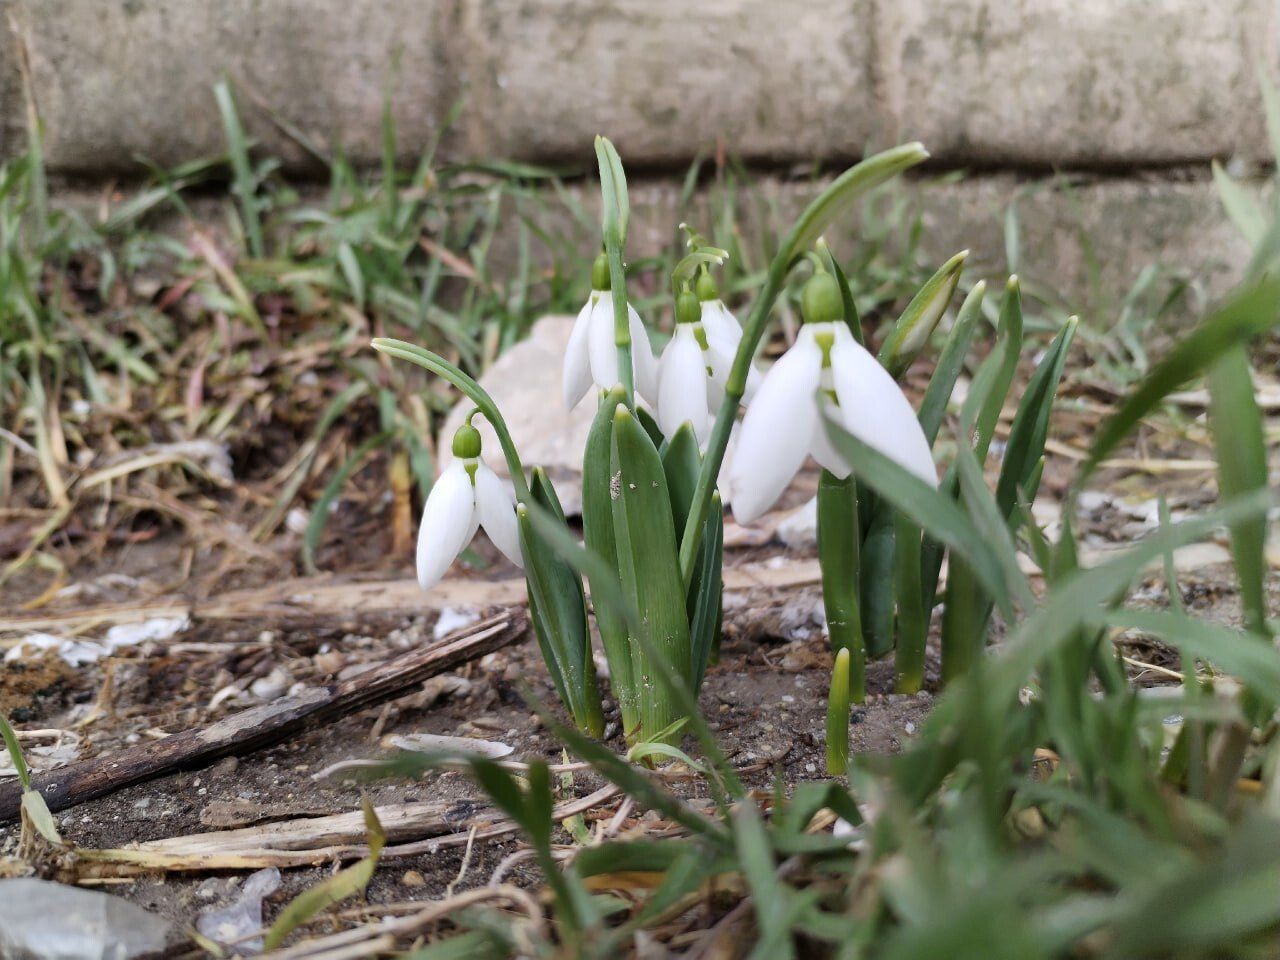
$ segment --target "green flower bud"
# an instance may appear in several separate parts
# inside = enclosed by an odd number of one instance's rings
[[[842,322],[844,317],[843,299],[837,282],[831,274],[822,271],[815,273],[804,285],[801,295],[801,308],[803,320],[810,323]]]
[[[701,320],[701,308],[699,302],[699,297],[692,292],[687,287],[676,296],[675,313],[677,323],[695,323]]]
[[[611,289],[609,262],[605,253],[601,252],[593,262],[591,274],[592,290],[602,291]]]
[[[704,268],[700,271],[696,281],[695,289],[697,300],[701,302],[717,300],[720,298],[718,287],[709,270]]]
[[[452,443],[452,451],[454,456],[461,459],[474,459],[480,457],[482,446],[481,435],[477,429],[468,422],[460,427],[455,434]]]

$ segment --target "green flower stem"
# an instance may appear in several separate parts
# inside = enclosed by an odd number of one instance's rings
[[[895,559],[896,563],[896,593],[898,605],[898,632],[895,650],[895,692],[911,694],[917,693],[923,685],[926,645],[928,633],[928,612],[923,607],[921,581],[921,529],[912,521],[900,513],[896,515]]]
[[[433,352],[401,340],[386,338],[376,338],[370,343],[373,348],[384,354],[414,363],[447,380],[470,399],[493,428],[506,459],[514,488],[516,501],[527,503],[531,497],[523,466],[507,426],[495,402],[475,380],[451,363]]]
[[[837,655],[845,650],[848,675],[845,690],[847,697],[860,704],[865,701],[865,655],[860,614],[859,589],[860,544],[856,483],[852,477],[840,479],[823,469],[819,483],[817,510],[818,549],[822,579],[823,603],[833,650]]]
[[[826,762],[828,775],[841,776],[847,773],[849,752],[850,670],[850,653],[848,648],[843,648],[836,652],[829,694],[826,724]]]
[[[725,395],[709,440],[694,496],[680,543],[680,569],[686,588],[690,581],[711,496],[726,450],[730,431],[743,395],[752,360],[766,329],[773,306],[785,283],[788,274],[799,257],[816,242],[827,226],[848,210],[862,194],[928,158],[928,153],[921,144],[913,142],[883,152],[866,159],[843,173],[808,206],[784,240],[770,266],[764,286],[752,307],[724,391]]]
[[[629,328],[628,305],[625,272],[622,259],[622,240],[616,235],[616,231],[607,231],[605,239],[610,271],[610,283],[614,313],[615,335],[619,381],[624,389],[628,407],[635,408],[634,385],[634,372]]]
[[[617,348],[619,381],[625,388],[627,406],[634,408],[634,382],[623,257],[629,219],[629,201],[625,172],[618,154],[612,143],[605,137],[597,136],[594,144],[599,168],[602,202],[602,232],[608,262],[615,323],[615,344]]]

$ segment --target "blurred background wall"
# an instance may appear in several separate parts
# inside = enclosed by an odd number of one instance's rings
[[[930,222],[941,257],[964,245],[999,256],[1001,212],[1016,193],[1030,198],[1042,238],[1027,250],[1082,284],[1087,264],[1059,242],[1061,230],[1086,224],[1095,236],[1097,264],[1125,281],[1154,256],[1213,275],[1212,256],[1238,254],[1207,173],[1209,158],[1231,160],[1238,175],[1259,171],[1271,160],[1255,70],[1278,67],[1276,0],[845,0],[839,3],[745,0],[603,2],[599,0],[0,0],[0,156],[23,149],[32,104],[43,125],[48,168],[79,186],[139,174],[139,157],[165,166],[223,150],[225,141],[210,86],[224,76],[232,80],[250,133],[302,181],[322,171],[309,152],[342,149],[361,164],[379,163],[384,102],[395,119],[403,161],[412,164],[458,105],[441,152],[447,158],[501,157],[590,169],[592,135],[608,133],[654,204],[676,189],[694,156],[719,147],[762,173],[784,193],[787,176],[817,160],[848,161],[870,148],[918,138],[933,152],[934,172],[964,167],[966,178],[932,186]],[[1028,189],[1063,170],[1073,175],[1074,189]]]

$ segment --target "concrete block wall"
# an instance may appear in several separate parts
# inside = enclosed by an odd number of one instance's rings
[[[397,125],[402,163],[413,163],[441,133],[442,120],[460,103],[457,120],[442,139],[445,158],[494,156],[591,168],[593,135],[613,137],[632,173],[654,187],[632,194],[659,214],[693,156],[721,145],[768,174],[855,157],[872,148],[919,138],[941,166],[970,167],[967,181],[927,192],[930,243],[941,257],[967,245],[999,261],[998,213],[1027,182],[1058,168],[1098,172],[1102,180],[1071,198],[1056,190],[1033,191],[1022,210],[1028,252],[1071,278],[1059,281],[1070,295],[1096,284],[1079,261],[1072,224],[1092,225],[1109,295],[1123,291],[1143,265],[1158,260],[1197,272],[1243,254],[1204,175],[1208,158],[1236,157],[1247,168],[1271,161],[1255,70],[1280,73],[1280,4],[1271,0],[700,0],[182,0],[0,0],[0,158],[22,149],[26,119],[17,52],[25,47],[51,171],[92,180],[137,173],[140,154],[163,166],[221,152],[225,141],[210,87],[222,76],[232,80],[249,133],[301,178],[319,169],[291,131],[370,167],[380,160],[384,98]],[[781,177],[765,185],[786,197],[792,188]],[[1230,271],[1216,271],[1216,286],[1230,282]]]
[[[866,146],[919,138],[944,162],[1030,167],[1168,164],[1232,155],[1259,160],[1267,154],[1253,65],[1278,66],[1276,0],[769,0],[356,0],[0,0],[29,51],[34,92],[46,129],[48,161],[54,170],[91,175],[132,169],[139,153],[166,164],[217,151],[223,139],[209,89],[221,75],[234,80],[252,133],[295,165],[307,156],[281,129],[287,124],[325,145],[340,142],[354,160],[377,163],[384,90],[389,90],[405,156],[418,156],[458,98],[466,100],[448,150],[542,161],[589,157],[591,136],[608,133],[633,165],[680,165],[721,138],[747,161],[787,164],[862,153]],[[15,36],[0,25],[1,127],[20,127]]]

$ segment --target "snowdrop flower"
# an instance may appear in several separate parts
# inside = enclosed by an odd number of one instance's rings
[[[523,567],[513,495],[509,485],[498,477],[493,470],[481,461],[481,436],[469,418],[454,436],[452,448],[455,459],[447,466],[432,488],[425,504],[417,545],[416,564],[419,584],[425,590],[437,584],[454,560],[482,526],[492,542],[515,564]]]
[[[768,371],[744,417],[731,472],[735,518],[744,523],[758,518],[776,501],[809,454],[836,476],[847,477],[851,469],[828,441],[823,420],[825,414],[851,434],[936,488],[937,476],[930,448],[914,411],[890,374],[857,342],[843,321],[843,309],[837,283],[828,273],[818,272],[808,281],[802,293],[802,313],[805,321],[792,347]]]
[[[618,375],[614,312],[607,258],[602,252],[594,262],[592,270],[592,293],[576,319],[568,342],[563,372],[563,394],[566,408],[573,409],[594,383],[599,389],[608,390],[621,381]],[[636,311],[628,304],[634,386],[639,395],[654,403],[657,395],[657,366],[646,331]]]
[[[658,384],[658,422],[664,434],[670,437],[684,422],[689,422],[700,444],[705,444],[724,395],[725,385],[742,336],[741,326],[719,299],[714,281],[705,270],[698,280],[696,295],[686,288],[676,298],[676,327],[659,363]],[[758,371],[751,367],[745,395],[749,398],[760,381]]]

